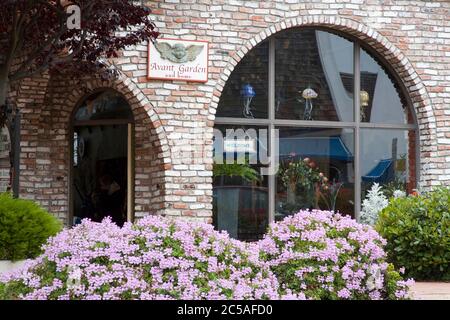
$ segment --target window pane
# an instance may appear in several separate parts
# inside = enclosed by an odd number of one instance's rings
[[[125,99],[118,93],[111,91],[106,91],[102,92],[96,93],[86,98],[75,114],[75,121],[97,120],[112,119],[132,119],[133,117],[131,109]]]
[[[267,159],[264,155],[267,155],[267,128],[249,127],[216,126],[223,138],[218,137],[218,130],[215,134],[214,147],[213,218],[215,227],[220,230],[226,230],[232,237],[242,240],[252,241],[260,239],[267,230],[268,220],[268,181],[267,176],[261,176],[260,171]]]
[[[361,122],[384,123],[389,123],[404,124],[413,122],[406,103],[401,97],[398,90],[395,86],[393,80],[375,59],[361,48],[361,71],[360,75],[361,79],[360,106]]]
[[[310,29],[290,29],[275,35],[276,47],[276,74],[275,85],[276,89],[275,114],[278,119],[337,121],[353,121],[354,116],[352,87],[353,71],[353,44],[349,41],[336,35],[327,32]]]
[[[362,191],[362,200],[364,199],[368,191],[374,183],[379,183],[383,188],[388,197],[393,195],[393,190],[400,190],[411,193],[415,187],[415,131],[379,129],[361,129],[361,157]]]
[[[265,41],[253,49],[244,57],[231,74],[223,90],[218,106],[217,117],[259,118],[267,118],[268,114],[267,110],[268,106],[268,42]]]
[[[280,169],[276,178],[276,207],[275,220],[281,220],[286,216],[297,212],[302,209],[313,209],[334,210],[345,214],[354,215],[354,136],[353,129],[315,129],[293,128],[279,128],[279,141]]]

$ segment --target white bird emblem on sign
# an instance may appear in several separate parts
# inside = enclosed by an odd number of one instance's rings
[[[194,61],[203,50],[203,45],[190,45],[186,47],[185,45],[178,43],[173,45],[173,46],[168,43],[164,42],[156,42],[155,47],[160,54],[161,58],[176,63],[182,63]]]

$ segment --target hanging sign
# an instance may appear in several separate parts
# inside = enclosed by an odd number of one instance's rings
[[[148,78],[162,80],[179,80],[197,82],[208,82],[208,42],[204,41],[193,41],[158,38],[154,43],[150,41],[148,51]]]

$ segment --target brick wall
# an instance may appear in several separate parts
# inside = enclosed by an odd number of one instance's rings
[[[74,108],[93,90],[104,88],[112,88],[123,94],[130,105],[134,115],[135,123],[135,209],[137,217],[150,212],[158,212],[164,209],[165,179],[165,170],[171,167],[168,158],[168,146],[159,120],[143,94],[128,79],[119,79],[112,81],[106,81],[95,78],[76,79],[44,78],[27,82],[26,89],[34,92],[37,86],[45,84],[46,88],[42,97],[36,96],[28,101],[20,98],[25,95],[22,84],[18,98],[17,103],[22,112],[21,145],[21,160],[20,193],[21,197],[35,200],[63,220],[67,222],[69,207],[69,182],[71,130],[70,125]]]
[[[152,17],[156,22],[163,37],[210,41],[209,81],[203,84],[174,81],[150,81],[146,79],[147,57],[147,43],[125,50],[115,63],[124,73],[115,83],[101,83],[92,79],[83,81],[84,85],[76,85],[67,79],[43,79],[23,85],[17,97],[18,104],[24,111],[22,134],[22,165],[21,191],[23,195],[37,200],[62,217],[67,214],[68,196],[68,128],[71,112],[86,90],[101,86],[112,86],[127,95],[140,122],[137,133],[142,144],[138,146],[136,168],[137,212],[142,213],[150,211],[169,215],[211,220],[212,184],[212,132],[217,106],[226,82],[234,68],[250,50],[263,40],[284,29],[295,27],[314,26],[337,30],[362,41],[374,50],[391,65],[403,83],[412,102],[420,130],[419,150],[420,154],[420,183],[424,187],[442,183],[450,185],[450,128],[449,124],[450,81],[450,1],[360,0],[286,0],[264,1],[212,0],[168,0],[145,2],[153,10]]]

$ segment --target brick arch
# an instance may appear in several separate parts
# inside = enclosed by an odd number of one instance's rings
[[[112,81],[106,81],[99,79],[92,79],[84,82],[83,87],[73,89],[69,96],[67,97],[67,101],[72,104],[71,109],[75,108],[86,95],[95,90],[103,88],[111,88],[122,94],[126,99],[130,105],[136,120],[144,118],[145,123],[150,125],[154,129],[160,143],[162,151],[167,150],[169,146],[166,133],[158,115],[155,111],[153,106],[146,96],[134,82],[121,73],[117,79]],[[170,163],[171,161],[170,157],[161,155],[165,163]],[[69,117],[68,121],[73,120]]]
[[[211,101],[209,109],[210,119],[214,119],[219,101],[226,82],[234,69],[246,54],[261,42],[273,35],[283,30],[298,27],[320,27],[338,31],[360,40],[378,53],[390,66],[400,79],[411,102],[421,134],[420,149],[421,173],[421,186],[429,187],[431,182],[427,171],[437,149],[436,118],[428,92],[420,77],[407,57],[393,44],[389,40],[374,29],[354,20],[337,16],[309,15],[308,16],[289,18],[271,25],[244,43],[240,48],[230,56],[226,66],[221,73],[213,91],[210,95]],[[210,121],[209,125],[213,125],[214,121]]]
[[[36,175],[30,178],[34,183],[34,188],[30,188],[30,192],[35,193],[31,197],[39,202],[50,211],[65,220],[68,216],[69,164],[70,137],[69,137],[73,111],[89,93],[101,89],[112,89],[122,94],[129,104],[134,116],[135,130],[135,208],[136,218],[151,213],[162,213],[166,207],[165,198],[165,170],[171,167],[171,161],[167,137],[161,122],[150,101],[133,82],[124,75],[120,75],[117,79],[108,81],[97,78],[84,79],[78,82],[69,80],[64,84],[65,79],[55,78],[50,80],[45,99],[45,107],[40,111],[38,135],[36,141],[36,154],[32,156],[36,159]],[[58,197],[58,201],[52,200],[52,196]]]

